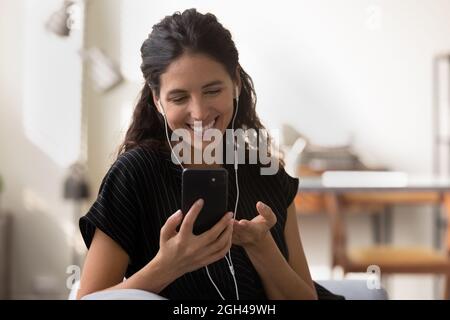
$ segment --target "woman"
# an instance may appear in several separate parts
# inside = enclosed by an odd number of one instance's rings
[[[238,53],[230,34],[212,14],[200,14],[194,8],[166,17],[153,27],[152,32],[141,47],[142,63],[141,67],[145,80],[140,99],[134,111],[133,119],[119,152],[119,156],[104,178],[96,201],[86,215],[80,219],[80,230],[89,249],[83,270],[78,297],[100,290],[126,288],[144,289],[170,299],[234,299],[238,297],[242,299],[317,299],[317,285],[312,281],[298,232],[294,201],[299,180],[290,177],[281,166],[275,175],[260,175],[261,164],[240,164],[238,171],[240,197],[236,215],[233,219],[236,196],[234,165],[218,163],[210,164],[186,161],[174,162],[169,139],[169,133],[179,129],[187,130],[192,138],[210,127],[224,132],[228,128],[264,129],[255,111],[256,98],[252,80],[239,64]],[[202,207],[201,198],[184,216],[179,210],[181,206],[180,184],[183,167],[219,167],[229,170],[229,212],[209,230],[199,235],[192,234],[192,227]],[[235,277],[230,272],[228,262],[225,257],[230,250]],[[209,144],[204,141],[200,147],[203,151]],[[235,124],[231,122],[236,111]],[[201,127],[194,127],[200,120]]]

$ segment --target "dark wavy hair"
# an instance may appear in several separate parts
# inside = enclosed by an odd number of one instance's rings
[[[239,55],[230,32],[221,25],[212,13],[201,14],[195,9],[188,9],[181,13],[177,12],[170,16],[166,16],[162,21],[152,27],[152,31],[142,45],[141,50],[142,63],[141,68],[145,81],[139,100],[134,110],[131,123],[124,140],[119,148],[118,155],[139,146],[162,149],[166,152],[168,148],[164,128],[164,118],[158,111],[153,101],[152,90],[159,96],[161,75],[165,72],[170,64],[185,52],[205,54],[223,65],[232,80],[236,81],[236,73],[238,69],[242,85],[239,100],[239,106],[234,128],[251,129],[264,129],[255,109],[257,99],[252,79],[239,64]]]

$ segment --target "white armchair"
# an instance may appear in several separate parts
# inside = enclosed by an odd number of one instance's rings
[[[335,294],[344,296],[346,300],[388,300],[388,295],[385,289],[369,289],[366,280],[322,280],[316,282],[330,291]]]
[[[388,300],[388,295],[384,289],[368,289],[366,280],[324,280],[316,282],[330,291],[335,294],[344,296],[346,300]],[[153,293],[142,290],[134,289],[119,289],[115,290],[100,291],[90,294],[83,297],[82,300],[167,300],[165,298]],[[69,296],[69,300],[75,300],[79,285],[78,281],[73,286]]]
[[[113,289],[111,290],[101,291],[92,293],[87,295],[82,298],[82,300],[167,300],[167,299],[156,294],[147,291],[136,289]],[[69,295],[68,300],[76,300],[76,296],[79,288],[79,282],[76,282],[73,286],[71,290]]]

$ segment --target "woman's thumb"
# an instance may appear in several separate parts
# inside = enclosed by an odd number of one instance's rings
[[[166,222],[161,229],[161,239],[165,241],[166,241],[173,237],[177,232],[176,227],[181,223],[182,219],[182,214],[181,210],[177,210],[175,213],[170,216],[169,217]]]
[[[260,215],[264,217],[269,224],[273,226],[277,221],[277,219],[271,208],[267,205],[261,201],[258,201],[257,205],[257,209]]]
[[[269,209],[267,205],[265,205],[262,201],[258,201],[257,204],[257,209],[259,213],[260,214],[264,216],[265,217],[267,217],[269,214],[268,209]]]

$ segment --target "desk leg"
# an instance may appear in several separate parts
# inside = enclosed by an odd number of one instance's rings
[[[449,208],[447,199],[441,204],[433,206],[433,223],[432,227],[433,241],[433,248],[438,251],[443,250],[443,240],[447,229],[447,225],[446,212]],[[442,299],[442,277],[434,276],[433,279],[433,289],[434,299]],[[446,286],[445,281],[447,281],[444,276],[444,287]],[[443,290],[448,290],[447,287]]]
[[[347,268],[346,269],[347,259],[347,254],[346,250],[347,246],[346,233],[346,228],[344,219],[343,214],[341,210],[340,200],[338,195],[333,193],[328,193],[324,195],[325,205],[326,210],[328,217],[331,229],[331,241],[332,263],[332,269],[338,266],[342,267],[345,275]]]
[[[381,222],[381,245],[387,245],[392,244],[392,240],[393,228],[392,224],[393,218],[393,214],[394,208],[390,205],[386,205],[383,209],[382,213],[380,214]],[[381,278],[381,282],[384,288],[389,292],[391,291],[391,283],[390,278],[385,276]]]
[[[391,243],[392,239],[392,206],[387,206],[380,212],[373,213],[371,218],[372,220],[372,230],[374,243],[378,245]]]
[[[382,216],[381,218],[382,213],[381,212],[371,213],[372,226],[372,230],[373,240],[374,244],[378,245],[381,244],[382,238]]]
[[[443,249],[442,248],[442,241],[444,222],[443,220],[441,208],[438,206],[434,206],[433,209],[433,228],[432,232],[433,236],[433,248],[437,250]],[[442,209],[445,210],[445,208]]]
[[[448,257],[450,258],[450,193],[445,193],[443,199],[443,214],[445,223],[444,227],[445,233],[444,248]],[[446,299],[450,299],[450,272],[446,277],[445,281],[445,285],[444,298]]]
[[[440,206],[433,206],[432,211],[433,209],[433,215],[432,213],[433,221],[432,225],[433,247],[434,249],[439,250],[443,247],[441,241],[442,241],[441,222],[441,210]],[[433,290],[434,300],[441,298],[441,277],[435,275],[433,278]]]
[[[383,219],[383,234],[382,243],[386,245],[392,243],[392,238],[393,228],[392,224],[393,216],[393,207],[388,205],[389,206],[386,206],[382,215]]]

